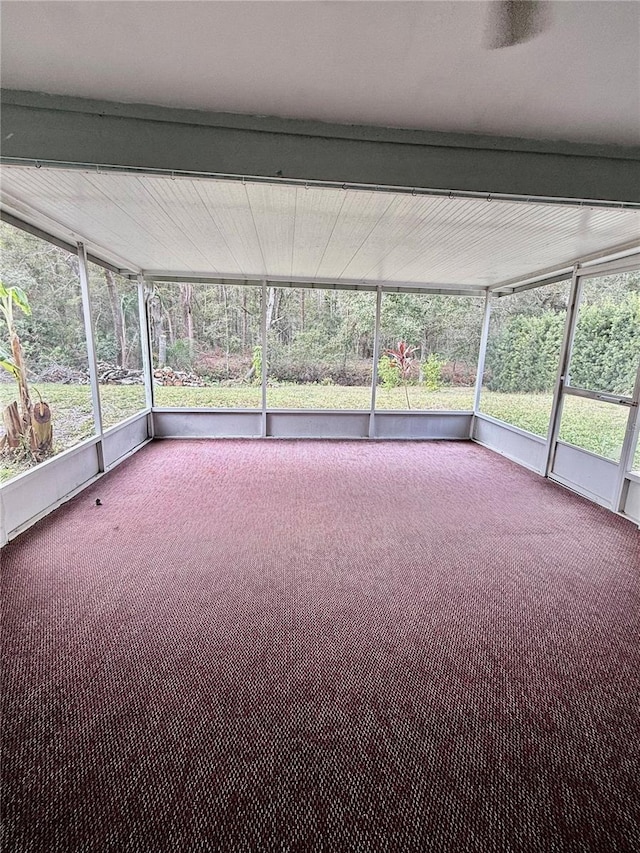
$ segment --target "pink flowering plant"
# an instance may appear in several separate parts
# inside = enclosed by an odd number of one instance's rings
[[[418,348],[410,345],[404,341],[399,341],[397,345],[396,349],[388,349],[385,354],[388,356],[392,364],[397,371],[400,378],[404,386],[406,399],[408,408],[411,409],[408,392],[408,382],[412,365],[415,360],[414,355]]]

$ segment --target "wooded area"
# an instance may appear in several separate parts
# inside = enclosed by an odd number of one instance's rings
[[[226,284],[156,283],[148,299],[157,406],[259,407],[262,365],[260,284]],[[374,349],[375,293],[279,286],[266,288],[268,406],[294,408],[369,408]],[[76,256],[2,222],[2,279],[7,287],[19,287],[28,297],[32,314],[16,313],[14,321],[20,339],[28,381],[36,392],[64,384],[75,403],[64,414],[76,424],[61,424],[60,406],[52,412],[58,450],[60,436],[83,436],[92,430],[86,344]],[[382,294],[378,408],[472,408],[484,300],[474,297],[387,293]],[[566,315],[569,285],[568,281],[493,300],[482,404],[482,410],[528,429],[527,409],[513,395],[529,395],[541,412],[535,431],[544,433]],[[585,281],[571,364],[572,384],[630,395],[640,355],[640,272]],[[91,263],[89,273],[96,351],[103,388],[103,422],[107,427],[145,407],[136,284]],[[0,403],[6,408],[16,395],[12,376],[5,373],[0,384]],[[395,355],[401,342],[409,355],[402,366]]]

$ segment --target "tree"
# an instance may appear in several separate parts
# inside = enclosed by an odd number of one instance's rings
[[[6,324],[8,333],[10,352],[0,348],[0,364],[14,376],[18,386],[18,402],[14,401],[3,410],[3,421],[6,433],[0,442],[0,450],[7,446],[12,449],[27,448],[38,458],[50,451],[52,446],[51,414],[48,405],[41,400],[34,409],[31,401],[20,339],[14,321],[14,307],[18,308],[27,316],[31,316],[31,310],[26,293],[20,288],[15,286],[7,287],[0,281],[0,310]]]
[[[399,341],[396,349],[387,350],[386,353],[392,361],[396,368],[403,382],[408,409],[411,409],[408,392],[408,381],[412,365],[414,361],[413,356],[417,349],[415,346],[410,346],[404,341]]]
[[[7,441],[10,447],[19,447],[21,437],[30,437],[31,423],[31,403],[21,345],[14,321],[14,306],[20,308],[25,315],[30,316],[31,310],[26,293],[20,288],[14,286],[6,287],[0,281],[0,309],[7,327],[10,352],[3,350],[0,355],[2,366],[13,375],[17,382],[19,403],[10,405],[5,411],[5,424],[7,431]]]
[[[128,364],[128,352],[126,338],[126,333],[125,320],[121,302],[116,287],[115,275],[111,270],[105,269],[104,274],[107,289],[113,324],[114,337],[117,348],[117,364],[123,368],[127,368]]]
[[[6,287],[15,286],[27,293],[32,312],[29,316],[20,312],[14,316],[14,323],[21,340],[24,358],[30,370],[37,375],[56,363],[77,370],[86,370],[87,359],[81,298],[77,274],[72,267],[72,262],[77,260],[74,255],[5,223],[0,223],[0,276]]]

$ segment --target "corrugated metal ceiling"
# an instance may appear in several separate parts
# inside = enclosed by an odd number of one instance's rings
[[[5,166],[2,176],[3,207],[40,227],[60,223],[55,236],[83,239],[94,253],[108,260],[115,258],[136,270],[169,272],[182,275],[293,278],[320,280],[423,284],[476,288],[531,275],[539,270],[559,267],[640,239],[640,211],[469,198],[453,198],[356,189],[292,185],[123,173]]]

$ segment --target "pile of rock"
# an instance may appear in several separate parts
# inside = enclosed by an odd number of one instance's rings
[[[154,377],[156,384],[167,386],[204,387],[206,382],[194,373],[175,370],[169,367],[164,367],[154,370]]]

